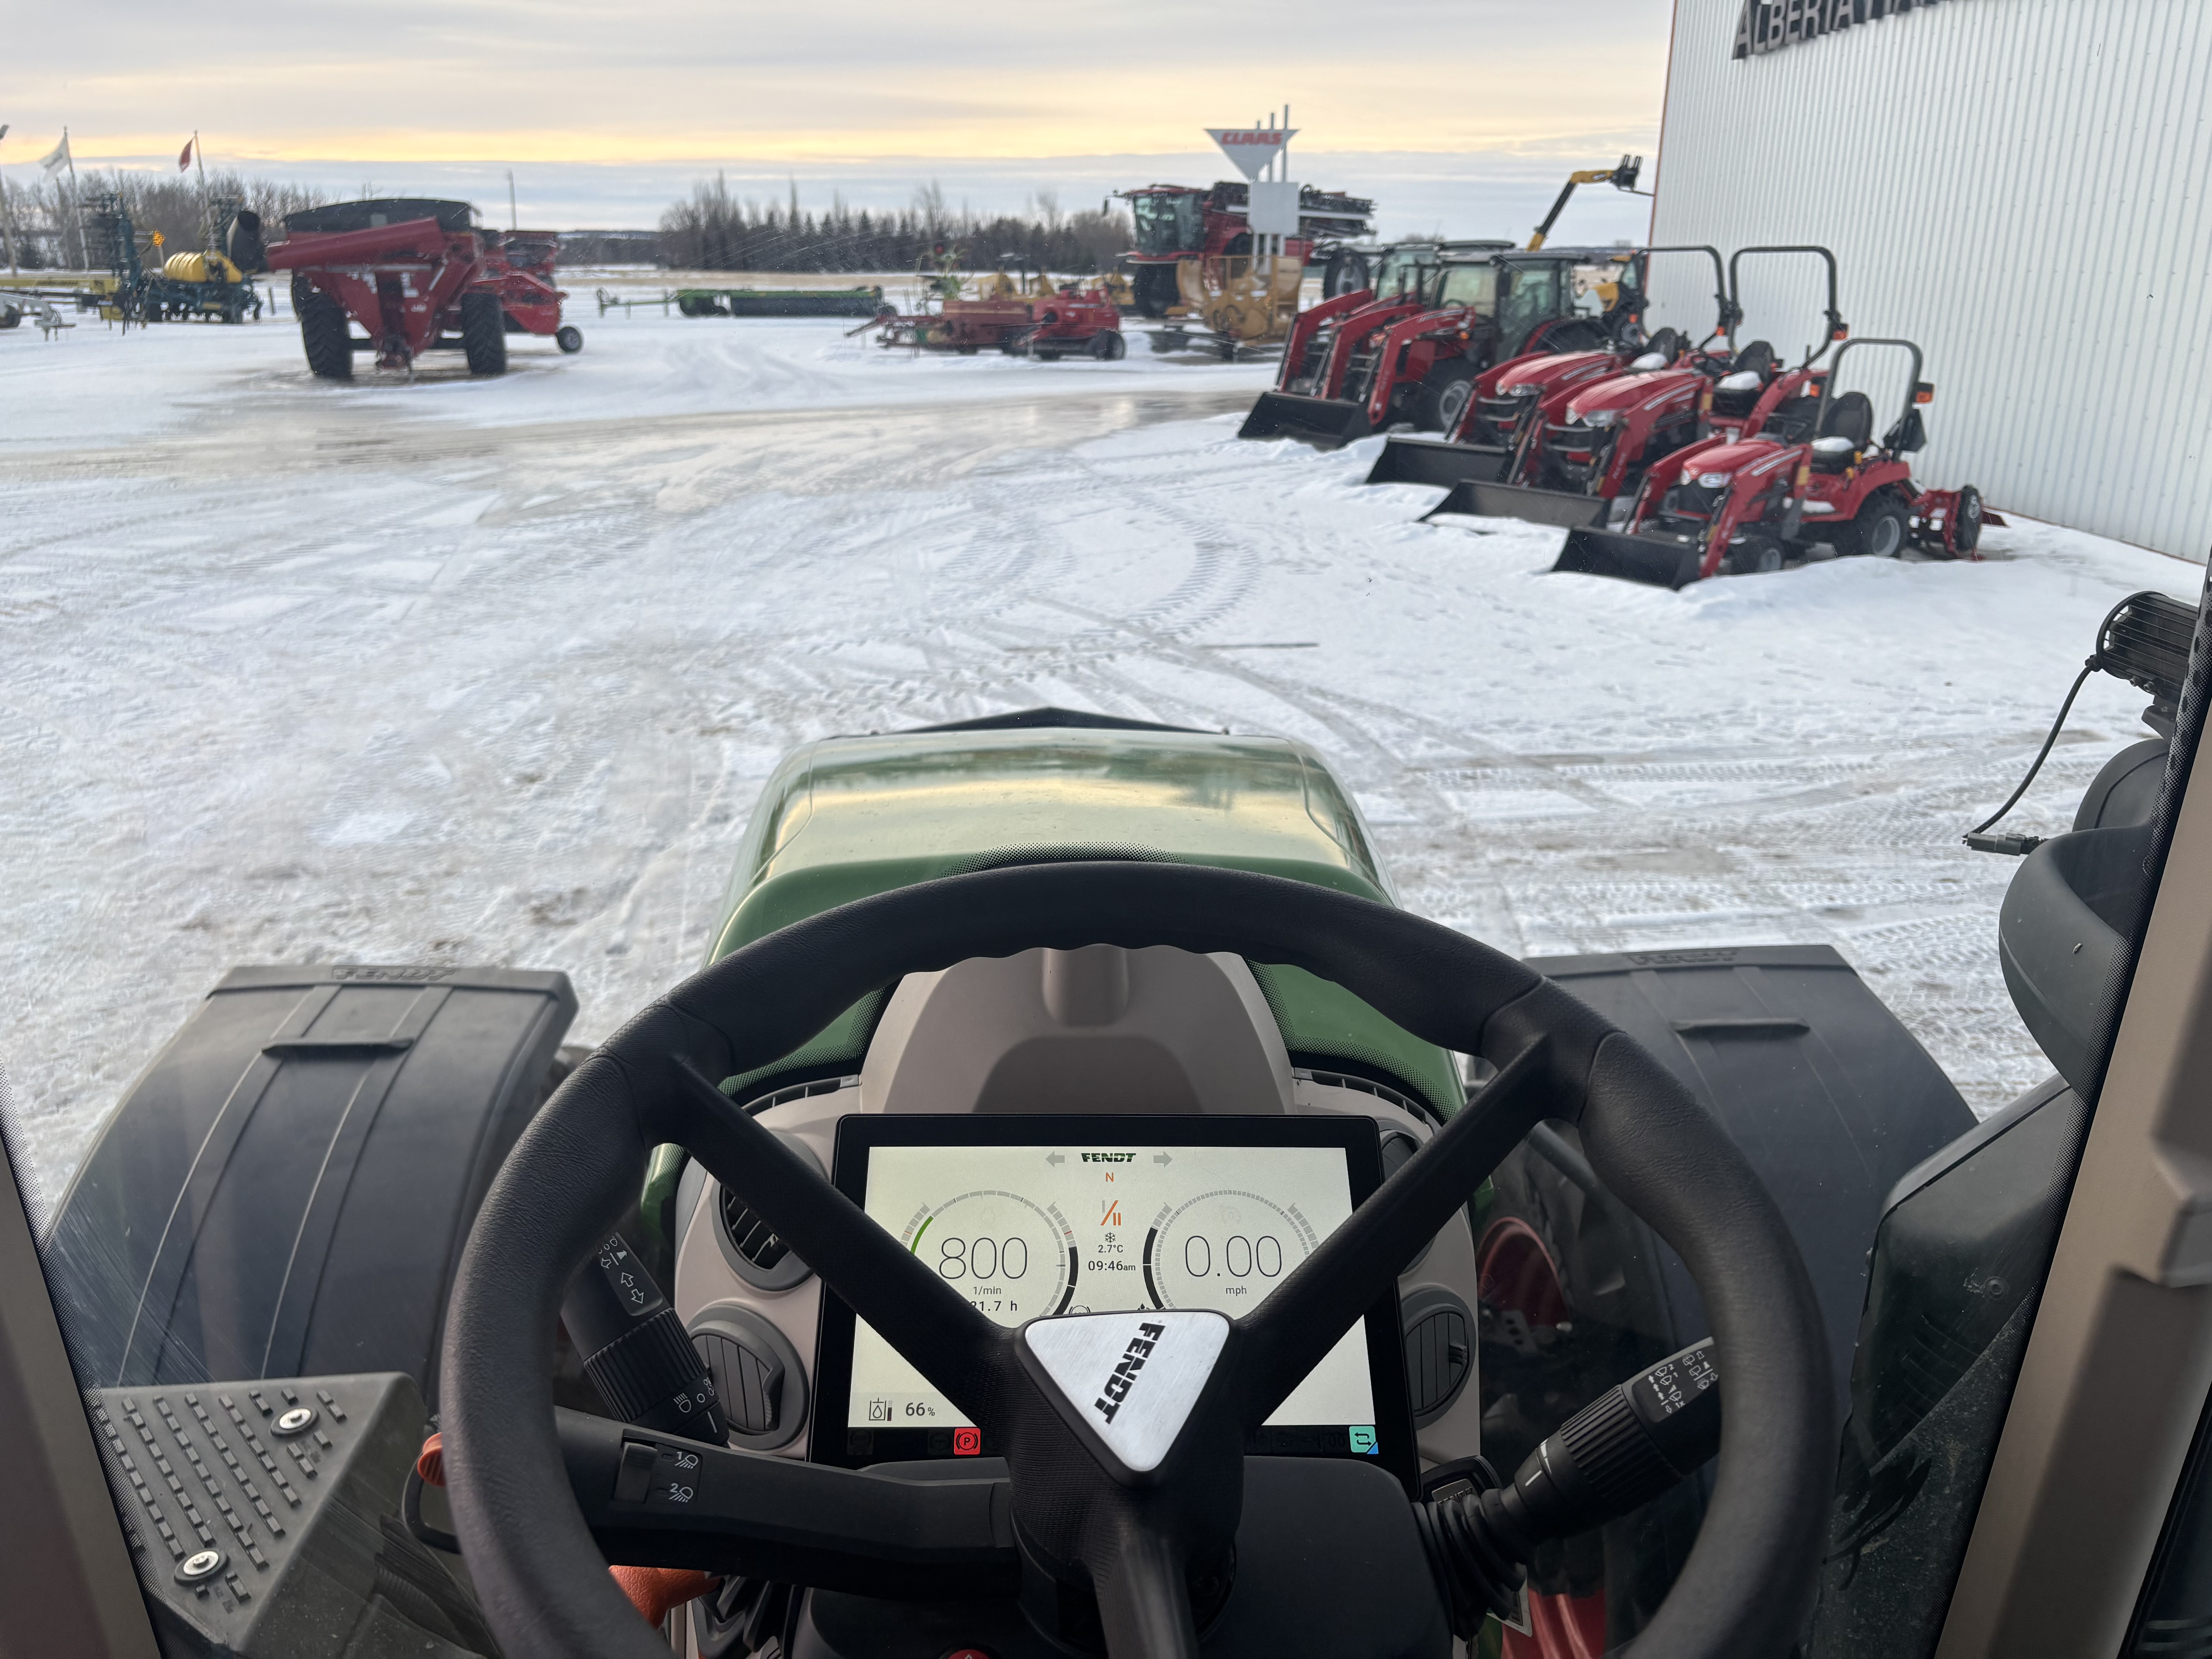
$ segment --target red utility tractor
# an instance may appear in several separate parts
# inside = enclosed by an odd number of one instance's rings
[[[1446,513],[1510,518],[1571,527],[1607,522],[1615,504],[1631,501],[1649,469],[1686,445],[1711,435],[1711,417],[1745,435],[1769,412],[1810,388],[1813,364],[1850,335],[1838,310],[1837,264],[1826,248],[1793,245],[1741,249],[1730,258],[1717,303],[1727,349],[1715,351],[1711,338],[1669,366],[1643,365],[1643,371],[1525,399],[1517,417],[1492,405],[1476,410],[1492,422],[1494,445],[1425,518]],[[1795,370],[1783,371],[1769,343],[1759,340],[1737,351],[1734,332],[1743,314],[1740,276],[1747,256],[1812,254],[1821,260],[1826,281],[1824,337]]]
[[[1676,588],[1715,574],[1773,572],[1823,543],[1838,555],[1898,556],[1910,541],[1942,557],[1972,557],[1983,526],[2004,521],[1985,509],[1978,489],[1923,490],[1912,483],[1906,457],[1925,446],[1921,406],[1932,400],[1918,346],[1903,340],[1862,339],[1844,345],[1827,370],[1802,369],[1773,379],[1743,416],[1733,420],[1717,408],[1720,385],[1707,422],[1716,434],[1672,455],[1649,471],[1624,532],[1573,528],[1553,569],[1607,575]],[[1874,409],[1863,392],[1836,392],[1837,374],[1850,349],[1879,345],[1910,353],[1911,375],[1905,410],[1877,445],[1873,441]]]
[[[1121,311],[1102,288],[1079,291],[1072,285],[1044,298],[1002,296],[975,299],[946,298],[938,310],[912,314],[886,313],[872,319],[853,332],[876,330],[884,347],[900,345],[974,355],[986,348],[1052,362],[1069,354],[1109,361],[1126,356],[1126,342],[1120,330]]]
[[[1632,285],[1632,264],[1613,250],[1502,251],[1495,243],[1402,245],[1385,255],[1376,288],[1322,301],[1300,315],[1285,347],[1277,389],[1261,396],[1238,434],[1246,438],[1292,437],[1322,448],[1336,448],[1401,420],[1426,431],[1450,430],[1459,423],[1480,374],[1503,357],[1526,353],[1607,349],[1640,307]],[[1607,280],[1578,280],[1578,271],[1607,271]]]
[[[1130,203],[1136,246],[1121,258],[1130,268],[1134,302],[1144,316],[1158,318],[1181,302],[1176,266],[1187,259],[1247,257],[1251,253],[1248,184],[1242,180],[1218,182],[1209,189],[1160,184],[1115,194]],[[1283,253],[1304,264],[1322,250],[1330,250],[1332,275],[1350,269],[1357,251],[1337,249],[1336,245],[1369,234],[1374,202],[1310,186],[1301,186],[1299,234],[1285,240]]]
[[[321,379],[349,379],[356,352],[374,352],[377,367],[407,369],[427,349],[460,349],[473,374],[499,375],[507,367],[506,335],[516,331],[552,336],[564,353],[581,350],[581,331],[560,321],[563,292],[553,285],[559,238],[552,232],[499,233],[477,228],[466,203],[406,198],[352,202],[288,214],[285,240],[268,248],[269,269],[292,271],[292,296],[310,369]],[[364,330],[365,339],[353,337],[349,320]]]
[[[1647,337],[1643,330],[1650,258],[1657,254],[1696,252],[1711,260],[1716,282],[1717,337],[1729,331],[1733,319],[1726,275],[1717,250],[1701,246],[1646,248],[1626,257],[1615,299],[1605,313],[1613,331],[1613,341],[1595,349],[1530,351],[1498,363],[1480,375],[1459,421],[1440,436],[1392,434],[1365,481],[1370,483],[1412,483],[1454,488],[1468,479],[1488,484],[1528,476],[1534,451],[1571,396],[1627,373],[1665,370],[1689,356],[1677,331],[1667,327]],[[1694,393],[1690,425],[1677,442],[1694,436]],[[1479,512],[1483,508],[1457,505],[1446,510]]]

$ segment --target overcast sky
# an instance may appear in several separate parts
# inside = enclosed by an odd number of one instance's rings
[[[1227,170],[1199,129],[1245,123],[1287,101],[1300,133],[1293,175],[1381,198],[1386,229],[1515,234],[1568,169],[1656,149],[1670,0],[1214,1],[1176,4],[916,6],[907,0],[813,4],[659,0],[649,6],[534,0],[380,0],[375,7],[210,8],[108,0],[94,30],[69,7],[32,7],[11,22],[0,74],[0,164],[15,179],[69,127],[79,164],[162,167],[197,128],[210,162],[338,188],[459,190],[490,210],[512,167],[526,216],[558,224],[647,225],[696,177],[726,169],[734,187],[781,194],[795,176],[805,200],[902,205],[930,178],[981,208],[1018,207],[1031,191],[1055,186],[1071,208],[1111,187],[1166,179],[1201,183]],[[1582,208],[1561,232],[1598,240],[1642,231],[1642,204],[1618,198]],[[1510,226],[1462,222],[1462,214],[1491,214]]]

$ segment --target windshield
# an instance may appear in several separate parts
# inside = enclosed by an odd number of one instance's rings
[[[1471,307],[1482,314],[1490,314],[1495,310],[1498,272],[1495,266],[1486,263],[1481,264],[1453,264],[1443,267],[1438,307]]]
[[[1383,30],[1146,18],[556,9],[524,27],[480,0],[356,26],[287,13],[281,59],[181,13],[111,39],[49,18],[10,34],[21,105],[0,111],[0,1125],[123,1546],[166,1650],[253,1659],[520,1652],[479,1597],[437,1480],[452,1310],[486,1214],[553,1212],[575,1189],[494,1204],[520,1147],[567,1133],[562,1086],[657,1000],[811,923],[872,968],[831,999],[778,988],[775,1042],[698,1059],[696,1095],[836,1176],[841,1123],[1079,1115],[1350,1122],[1380,1184],[1492,1087],[1516,1014],[1462,1053],[1455,992],[1379,955],[1342,983],[1264,917],[1259,943],[1198,908],[1072,921],[1006,899],[1030,944],[900,975],[848,906],[1227,871],[1495,951],[1497,985],[1540,974],[1626,1035],[1732,1137],[1785,1219],[1819,1307],[1815,1358],[1839,1421],[1810,1659],[1917,1652],[1992,1475],[2129,996],[2159,848],[2174,844],[2211,490],[2165,288],[2023,351],[1987,327],[1989,262],[1928,256],[1924,229],[1978,226],[2027,315],[2066,319],[2020,158],[2095,123],[1987,100],[1914,156],[1914,206],[1837,194],[1837,157],[1891,154],[1887,106],[1852,79],[1881,44],[2003,24],[1969,9],[1784,28],[1774,7],[1627,1],[1607,15],[1605,80],[1622,134],[1574,156],[1546,134],[1589,132],[1590,64],[1499,26],[1483,77],[1512,91],[1471,113],[1465,65]],[[1691,1261],[1601,1176],[1567,1101],[1539,1132],[1501,1138],[1405,1261],[1358,1391],[1243,1449],[1271,1458],[1374,1459],[1394,1502],[1504,1478],[1589,1403],[1711,1334]],[[647,1400],[562,1297],[529,1346],[557,1404],[621,1436],[706,1381],[721,1442],[793,1468],[908,1463],[1018,1479],[953,1389],[872,1384],[824,1343],[824,1285],[804,1252],[641,1106],[565,1291],[633,1283],[664,1361],[700,1369]],[[1209,1234],[1075,1179],[1108,1174],[1078,1146],[1035,1193],[978,1187],[961,1295],[1073,1318],[1085,1272],[1162,1315],[1178,1285],[1248,1310],[1317,1237],[1225,1151]],[[1449,1638],[1487,1659],[1618,1651],[1655,1619],[1720,1487],[1689,1476],[1527,1569],[1533,1628]],[[799,1582],[757,1537],[663,1613],[684,1659],[887,1659],[898,1644],[848,1636],[883,1577]],[[1642,340],[1713,330],[1716,265],[1737,270],[1732,360],[1774,370],[1740,400],[1695,362],[1623,383]],[[900,1637],[943,1653],[1097,1652],[1071,1566],[1069,1624],[1037,1635],[1017,1606]],[[1305,1601],[1355,1582],[1430,1592],[1425,1557],[1401,1577],[1266,1564],[1276,1632],[1346,1627]],[[1286,53],[1283,97],[1257,119],[1174,91]],[[1473,312],[1450,328],[1347,326],[1324,294]],[[2114,152],[2113,212],[2192,216]],[[1858,326],[1784,388],[1836,304]]]
[[[1140,193],[1131,198],[1130,206],[1134,222],[1136,251],[1149,255],[1201,252],[1205,246],[1201,199],[1196,193]]]

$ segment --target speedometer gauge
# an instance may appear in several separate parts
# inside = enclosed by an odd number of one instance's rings
[[[1065,1312],[1073,1298],[1076,1254],[1073,1231],[1058,1206],[997,1188],[977,1188],[925,1206],[914,1212],[900,1236],[902,1243],[989,1317],[1011,1328],[1029,1319]]]
[[[1210,1309],[1237,1316],[1250,1310],[1313,1250],[1318,1240],[1316,1231],[1297,1208],[1247,1190],[1223,1188],[1205,1192],[1180,1204],[1163,1206],[1146,1235],[1142,1254],[1146,1290],[1153,1305],[1163,1308]]]

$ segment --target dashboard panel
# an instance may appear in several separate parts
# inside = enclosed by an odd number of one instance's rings
[[[1206,1308],[1237,1317],[1257,1307],[1381,1182],[1380,1139],[1371,1118],[1273,1115],[848,1115],[838,1126],[835,1180],[846,1194],[990,1319],[1011,1328],[1038,1317],[1081,1312]],[[831,1291],[821,1300],[815,1460],[857,1467],[874,1462],[1000,1452],[931,1384]],[[1346,1334],[1248,1442],[1253,1454],[1373,1458],[1410,1484],[1417,1472],[1395,1292]]]

